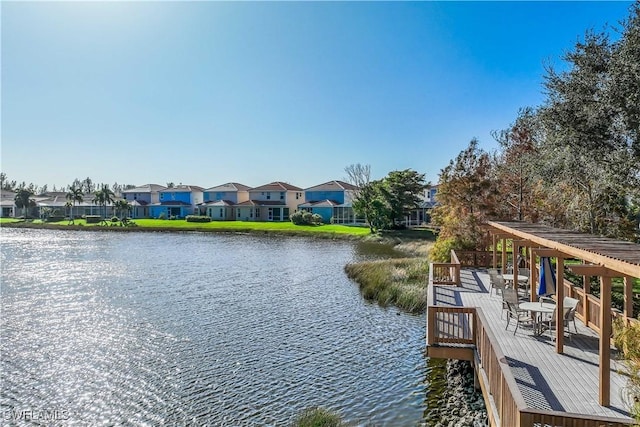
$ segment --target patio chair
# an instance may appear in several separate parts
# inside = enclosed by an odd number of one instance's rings
[[[573,322],[574,326],[575,333],[577,334],[577,327],[575,318],[575,314],[580,303],[580,300],[574,298],[568,297],[564,297],[563,302],[563,330],[565,327],[569,335],[569,339],[571,339],[573,334],[570,329],[570,323]],[[555,310],[548,320],[548,326],[550,331],[554,331],[556,312]]]
[[[514,303],[504,300],[503,300],[507,307],[507,323],[505,329],[506,330],[508,329],[511,319],[516,319],[516,327],[514,331],[514,336],[518,328],[521,321],[533,324],[532,323],[532,319],[527,310],[522,310],[518,308],[518,303]],[[516,300],[517,298],[517,292],[516,295]]]
[[[491,297],[492,290],[496,288],[496,296],[499,289],[502,295],[503,294],[506,284],[504,279],[501,275],[497,274],[491,274],[490,272],[490,295]]]

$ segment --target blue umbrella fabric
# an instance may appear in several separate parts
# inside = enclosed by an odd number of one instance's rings
[[[541,257],[540,264],[540,276],[539,285],[537,291],[537,296],[544,296],[551,295],[556,293],[555,284],[556,280],[554,271],[549,257]]]

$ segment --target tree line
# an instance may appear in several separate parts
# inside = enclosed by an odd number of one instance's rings
[[[480,225],[487,220],[519,220],[544,223],[552,226],[632,241],[640,242],[640,1],[631,6],[629,15],[621,24],[620,38],[613,42],[606,32],[588,31],[562,59],[566,66],[561,72],[550,66],[545,69],[544,83],[545,97],[541,106],[521,108],[515,121],[505,129],[492,133],[500,147],[493,154],[482,150],[475,139],[440,172],[437,199],[440,204],[433,212],[434,222],[441,227],[440,237],[433,255],[435,259],[447,257],[449,248],[471,249],[482,248],[486,243]]]

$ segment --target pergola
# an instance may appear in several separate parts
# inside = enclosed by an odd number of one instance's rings
[[[501,266],[507,266],[506,239],[512,240],[514,257],[524,248],[528,248],[530,266],[531,300],[535,301],[535,283],[537,283],[536,256],[557,258],[556,287],[556,353],[563,353],[564,323],[563,318],[564,280],[564,259],[581,259],[584,264],[567,267],[573,272],[586,277],[597,276],[600,281],[599,340],[599,403],[604,406],[610,406],[610,340],[612,328],[611,301],[611,278],[622,277],[624,285],[624,298],[623,315],[627,322],[633,315],[633,278],[640,278],[640,244],[554,228],[538,224],[515,222],[492,221],[487,223],[493,242],[493,267],[497,269],[498,261],[497,242],[502,239]],[[587,295],[590,291],[589,281],[585,280],[583,307],[587,307]],[[513,266],[514,282],[517,283],[518,264],[514,258]]]

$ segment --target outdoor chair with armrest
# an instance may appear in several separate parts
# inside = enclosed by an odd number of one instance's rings
[[[506,330],[508,329],[511,319],[516,319],[516,327],[514,331],[514,336],[521,321],[533,324],[533,321],[528,311],[518,308],[518,303],[513,304],[513,303],[509,301],[503,300],[507,307],[507,323],[505,329]],[[517,292],[516,294],[516,301],[517,299]]]
[[[569,331],[569,337],[571,340],[572,334],[570,327],[570,322],[573,322],[574,326],[575,333],[577,334],[577,327],[575,318],[575,314],[580,301],[577,299],[569,297],[564,297],[563,302],[563,331],[565,327],[568,333]],[[556,314],[555,309],[553,313],[548,320],[548,326],[550,331],[554,330]]]

